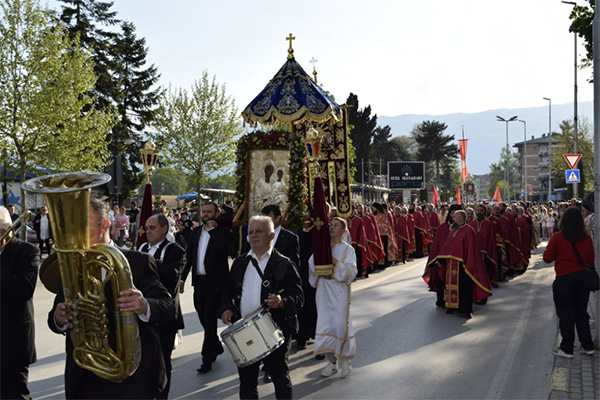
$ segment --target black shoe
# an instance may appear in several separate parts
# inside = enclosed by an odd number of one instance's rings
[[[297,344],[296,348],[298,349],[296,350],[302,350],[306,349],[306,343],[301,343]]]
[[[263,382],[266,383],[268,383],[272,382],[272,379],[269,373],[267,372],[266,371],[263,378]]]
[[[208,372],[211,371],[212,367],[211,363],[203,363],[200,368],[197,369],[198,374],[203,374]]]
[[[453,309],[447,309],[446,312],[446,314],[452,314],[457,310]]]
[[[316,361],[317,360],[321,360],[325,359],[325,354],[319,354],[315,356]]]
[[[472,317],[472,313],[468,313],[464,314],[464,315],[466,319],[466,320],[470,320]]]

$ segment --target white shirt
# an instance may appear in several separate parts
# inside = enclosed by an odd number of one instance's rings
[[[205,229],[205,226],[204,226],[200,235],[197,256],[196,275],[206,275],[206,269],[204,263],[206,252],[210,238],[208,232],[214,228]]]
[[[50,239],[49,221],[47,213],[46,215],[42,215],[40,219],[40,238],[41,240]]]
[[[281,225],[274,229],[274,231],[275,235],[272,242],[273,245],[277,242],[280,231],[281,233],[282,227]]]
[[[262,280],[255,267],[249,262],[245,272],[242,287],[242,291],[240,309],[242,318],[246,316],[262,305],[265,299],[261,299]],[[273,248],[272,245],[263,256],[259,260],[251,249],[247,254],[258,261],[258,265],[262,273],[264,274],[265,269],[272,252]]]

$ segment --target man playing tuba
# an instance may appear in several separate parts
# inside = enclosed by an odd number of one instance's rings
[[[134,312],[137,316],[141,346],[141,359],[135,372],[121,382],[116,382],[102,378],[76,364],[73,354],[74,347],[70,335],[66,335],[66,350],[67,354],[65,374],[65,390],[67,399],[78,398],[155,398],[164,387],[166,383],[165,367],[161,351],[156,325],[171,321],[175,315],[174,303],[166,289],[160,282],[155,261],[150,255],[132,251],[123,251],[131,267],[133,279],[133,287],[120,291],[117,298],[117,306],[120,312]],[[90,246],[100,243],[113,244],[110,239],[110,224],[107,204],[98,199],[91,199],[89,206],[89,234]],[[48,325],[52,331],[62,334],[73,328],[68,325],[73,319],[71,304],[64,301],[62,286],[55,299],[53,307],[48,316]],[[115,340],[115,328],[112,313],[108,312],[109,340],[112,344]],[[113,310],[112,296],[107,295],[107,309]]]

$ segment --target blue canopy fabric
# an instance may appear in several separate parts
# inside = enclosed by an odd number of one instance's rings
[[[177,201],[183,200],[187,202],[194,200],[196,200],[198,197],[198,193],[193,191],[182,194],[175,199]]]
[[[330,119],[337,121],[341,120],[342,116],[341,107],[320,87],[314,81],[302,68],[293,57],[288,59],[282,67],[266,86],[244,110],[241,115],[246,122],[252,124],[257,123],[268,125],[278,121],[297,123],[307,119],[316,122],[324,122]]]

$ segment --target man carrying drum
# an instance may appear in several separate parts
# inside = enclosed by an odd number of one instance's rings
[[[297,311],[302,307],[304,299],[301,280],[295,265],[286,257],[273,248],[274,226],[271,218],[264,216],[256,216],[249,219],[248,234],[251,250],[246,254],[236,258],[232,266],[223,296],[221,318],[224,323],[232,323],[244,316],[249,316],[262,307],[268,307],[274,321],[282,331],[285,339],[285,343],[262,359],[270,371],[277,399],[292,399],[292,385],[289,373],[288,358],[291,336],[297,329]],[[258,378],[260,359],[252,364],[238,369],[240,381],[240,399],[258,399]]]

